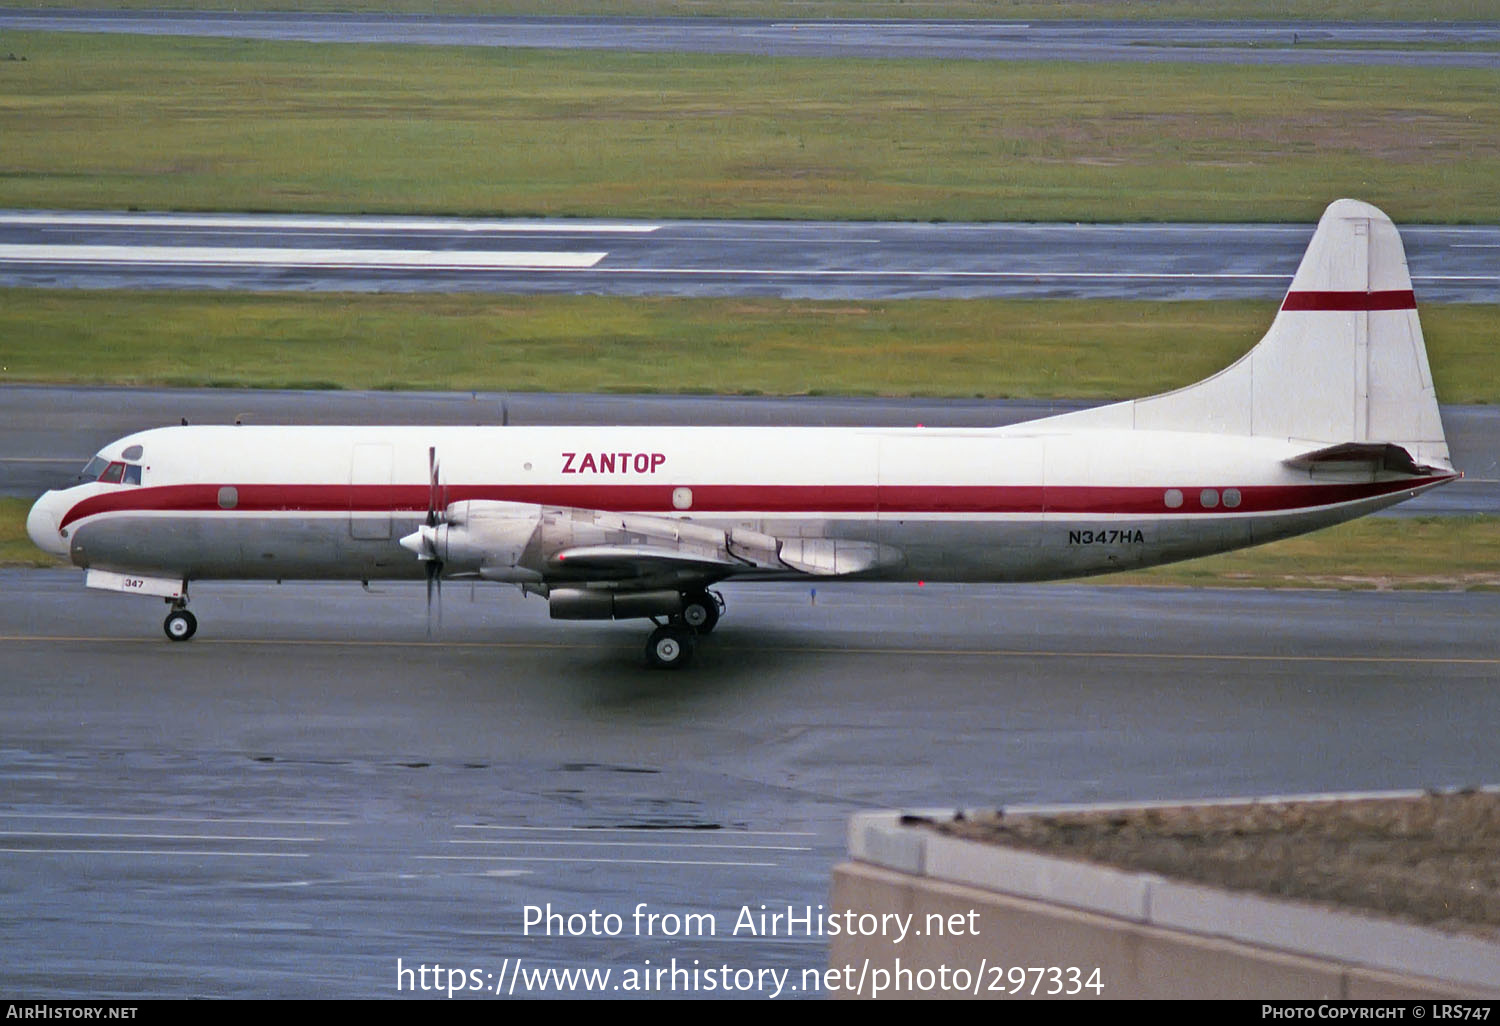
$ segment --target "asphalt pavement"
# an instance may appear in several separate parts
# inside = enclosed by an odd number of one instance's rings
[[[1007,297],[1044,298],[1207,299],[1258,298],[1273,302],[1283,295],[1314,231],[1314,224],[1099,224],[533,220],[216,214],[143,214],[97,211],[0,211],[0,285],[44,287],[554,293],[691,296],[767,296],[838,299]],[[1500,226],[1400,226],[1416,291],[1422,302],[1500,302]]]
[[[789,57],[1229,63],[1273,65],[1393,64],[1432,67],[1500,67],[1500,22],[1422,22],[1000,21],[801,19],[476,17],[400,14],[0,10],[0,28],[290,40],[320,42],[443,45],[741,54]]]
[[[848,815],[858,809],[1241,796],[1493,783],[1500,775],[1493,728],[1500,719],[1500,594],[1236,591],[1047,586],[728,586],[728,614],[689,670],[671,675],[640,668],[641,625],[549,622],[543,604],[504,587],[445,588],[441,623],[429,635],[421,586],[204,584],[193,593],[201,631],[186,645],[160,637],[161,603],[85,590],[76,571],[0,572],[0,656],[7,703],[0,759],[0,889],[6,896],[4,989],[26,997],[393,997],[435,979],[399,971],[439,965],[487,991],[580,996],[586,984],[536,981],[536,970],[591,970],[601,993],[624,998],[626,974],[656,968],[731,968],[750,993],[769,997],[781,972],[783,998],[816,994],[803,972],[827,968],[827,937],[733,932],[741,915],[825,907]],[[635,931],[634,911],[699,918],[697,932]],[[620,916],[620,936],[588,923],[589,913]],[[699,978],[667,993],[713,997]],[[559,917],[553,930],[525,924],[548,909]]]

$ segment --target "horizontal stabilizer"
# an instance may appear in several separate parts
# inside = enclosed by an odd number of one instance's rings
[[[1348,442],[1303,453],[1284,461],[1286,465],[1304,469],[1334,469],[1360,466],[1372,469],[1418,476],[1439,472],[1440,468],[1416,464],[1407,449],[1391,443],[1370,443]]]

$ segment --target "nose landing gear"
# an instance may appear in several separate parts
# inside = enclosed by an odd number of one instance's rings
[[[196,617],[186,608],[186,596],[180,599],[169,599],[172,608],[165,619],[163,626],[164,632],[169,640],[176,642],[186,641],[192,638],[196,632],[198,626]]]

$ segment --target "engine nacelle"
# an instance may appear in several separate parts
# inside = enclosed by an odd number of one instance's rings
[[[423,559],[436,559],[442,562],[446,573],[478,572],[489,579],[504,580],[512,576],[507,572],[517,567],[541,522],[541,508],[533,504],[475,500],[456,503],[448,507],[441,523],[434,526],[421,525],[416,532],[401,539],[401,544]],[[536,575],[525,572],[527,579]]]

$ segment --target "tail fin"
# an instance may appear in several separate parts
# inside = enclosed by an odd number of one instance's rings
[[[1067,427],[1190,431],[1280,438],[1313,444],[1382,443],[1403,447],[1417,464],[1449,465],[1449,457],[1402,243],[1392,220],[1374,206],[1343,198],[1327,207],[1276,318],[1262,341],[1235,364],[1204,381],[1172,392],[1050,419]]]

